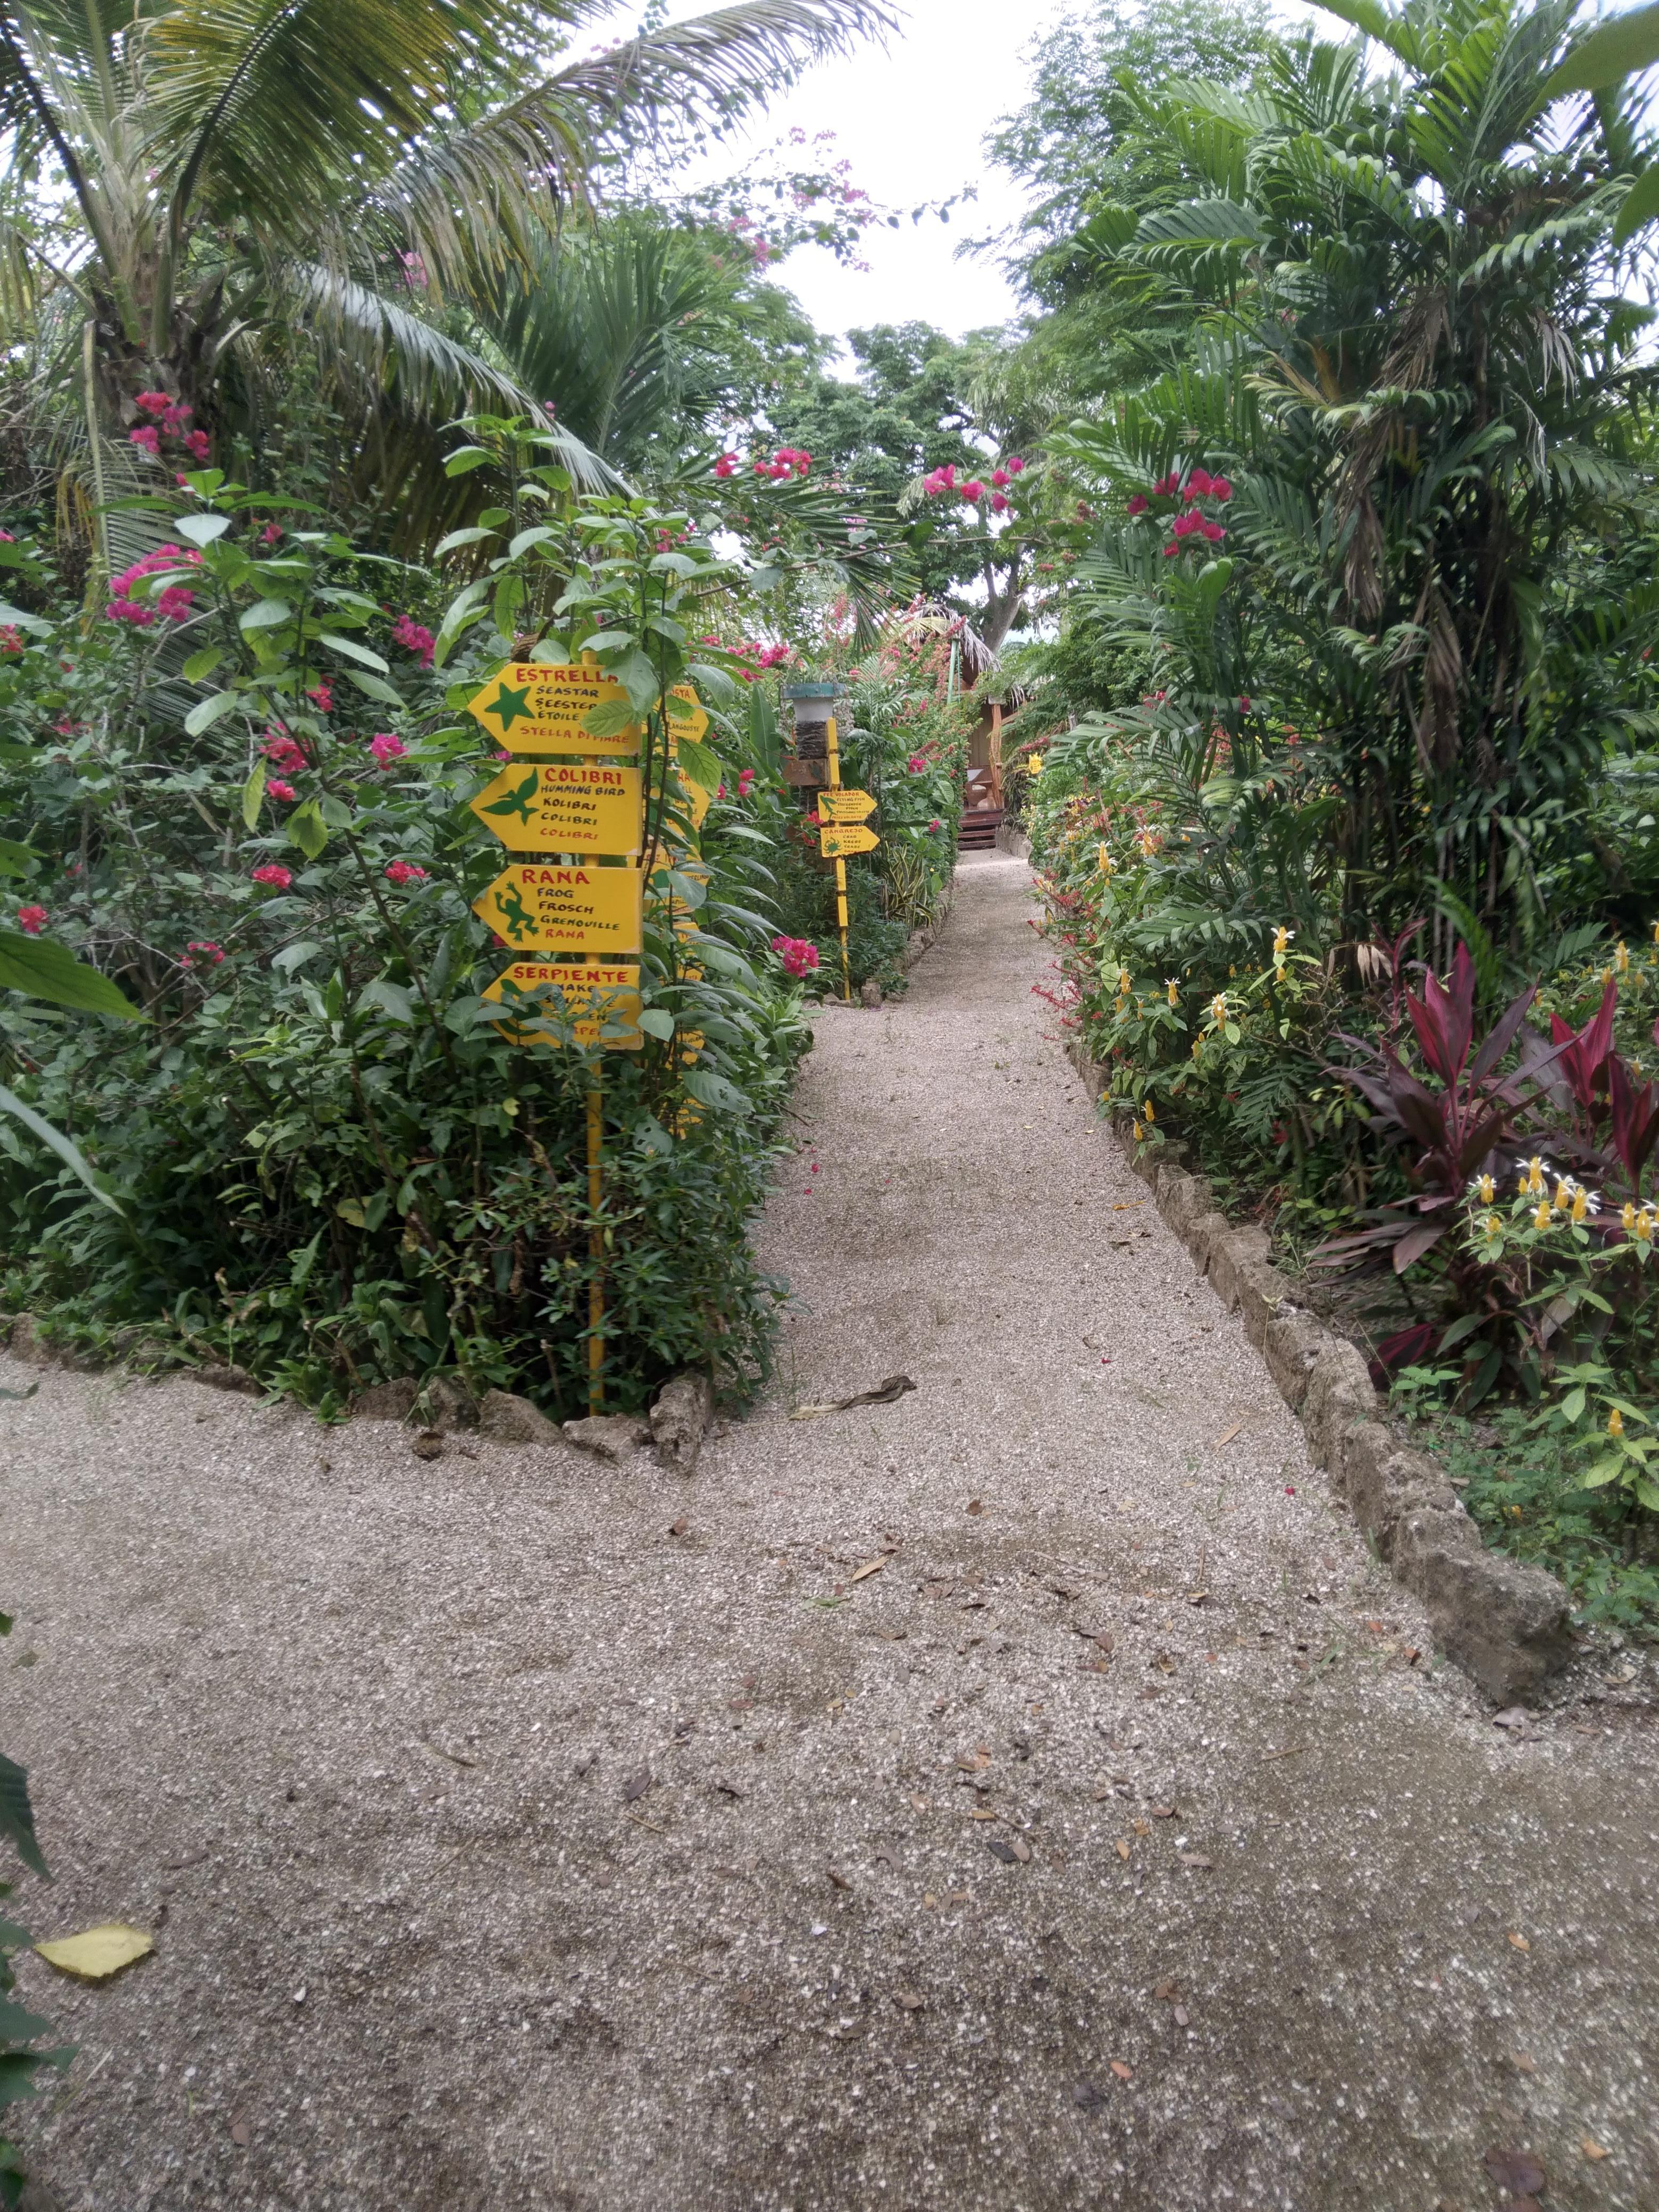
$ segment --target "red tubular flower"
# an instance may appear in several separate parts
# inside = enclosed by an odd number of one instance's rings
[[[19,929],[31,936],[38,936],[49,922],[48,910],[40,904],[27,904],[19,908],[16,918]]]
[[[399,886],[416,881],[426,879],[427,872],[417,865],[402,860],[388,864],[384,872],[387,880]]]
[[[277,864],[265,864],[252,869],[252,880],[258,884],[283,890],[289,890],[294,877],[289,870]]]
[[[1136,517],[1148,511],[1149,501],[1146,494],[1137,492],[1127,501],[1126,512],[1129,517]]]

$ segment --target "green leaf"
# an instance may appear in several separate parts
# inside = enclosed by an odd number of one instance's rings
[[[125,1209],[118,1199],[110,1192],[72,1140],[3,1086],[0,1086],[0,1111],[9,1113],[57,1153],[83,1182],[93,1196],[118,1215],[125,1215]]]
[[[621,736],[635,726],[640,718],[638,711],[628,701],[606,702],[591,710],[583,718],[580,726],[597,738]]]
[[[638,1026],[647,1034],[665,1042],[672,1037],[676,1025],[673,1015],[664,1008],[650,1008],[642,1012],[638,1018]]]
[[[379,654],[356,641],[332,633],[319,632],[317,642],[344,656],[361,666],[373,671],[383,677],[390,674],[389,664]]]
[[[185,664],[181,673],[185,680],[193,683],[204,681],[213,673],[221,664],[224,655],[218,647],[207,647],[191,655]]]
[[[0,599],[0,624],[27,629],[39,635],[49,635],[52,625],[40,617],[16,608],[9,603]]]
[[[112,981],[89,965],[76,959],[64,946],[51,939],[35,939],[17,932],[0,930],[0,988],[17,990],[24,995],[76,1010],[131,1019],[146,1018]]]
[[[1605,21],[1574,48],[1543,87],[1543,98],[1547,100],[1574,91],[1604,89],[1659,61],[1659,5],[1651,5],[1619,15]]]
[[[782,565],[769,562],[751,571],[746,580],[750,587],[756,592],[765,592],[773,588],[783,580],[786,571]]]
[[[1562,1417],[1567,1423],[1575,1425],[1583,1416],[1587,1401],[1585,1389],[1582,1386],[1571,1390],[1562,1402],[1560,1411]]]
[[[1615,243],[1623,244],[1638,230],[1659,215],[1659,165],[1648,169],[1637,181],[1620,205],[1614,222],[1613,235]]]
[[[178,535],[198,548],[205,548],[224,535],[230,526],[229,518],[222,515],[209,514],[186,516],[179,519],[174,525]]]
[[[40,865],[41,857],[27,845],[0,837],[0,873],[9,875],[28,875]]]
[[[611,629],[596,632],[583,641],[582,650],[598,653],[625,648],[635,648],[638,643],[636,633]]]
[[[406,702],[392,685],[376,676],[353,669],[344,672],[347,680],[366,696],[398,709],[406,711]]]
[[[317,801],[312,799],[302,803],[288,818],[285,830],[289,840],[309,859],[316,860],[325,848],[328,842],[328,830]]]
[[[699,1067],[690,1070],[684,1075],[684,1086],[691,1096],[705,1106],[730,1112],[737,1115],[745,1115],[750,1112],[749,1102],[733,1085],[711,1070]]]
[[[682,771],[699,784],[712,796],[717,790],[722,780],[722,769],[718,756],[700,742],[682,736],[678,741],[676,760]]]
[[[185,732],[193,736],[203,734],[242,703],[242,694],[234,690],[223,690],[198,702],[185,718],[184,726]]]
[[[0,1754],[0,1836],[12,1842],[24,1863],[33,1872],[46,1878],[48,1872],[35,1835],[33,1812],[29,1798],[25,1770],[3,1754]]]
[[[537,545],[555,540],[559,534],[553,527],[544,525],[532,526],[518,532],[509,543],[508,557],[515,560]]]
[[[621,683],[638,713],[647,713],[658,704],[661,687],[657,672],[645,654],[637,649],[607,666],[606,672]]]
[[[365,986],[360,996],[360,1004],[379,1008],[398,1023],[410,1024],[415,1020],[414,1002],[410,992],[386,979],[374,979]]]
[[[255,827],[265,791],[268,763],[263,756],[257,762],[243,789],[241,803],[241,813],[246,827],[251,830]]]
[[[459,477],[472,471],[489,462],[493,458],[489,448],[473,446],[459,448],[447,458],[445,464],[445,475],[450,477]]]
[[[261,599],[245,611],[239,617],[239,629],[245,632],[283,626],[294,619],[294,610],[290,603],[280,599],[269,598]]]
[[[453,530],[442,538],[434,550],[434,558],[440,557],[451,550],[496,537],[498,532],[483,527],[472,526]]]
[[[289,974],[308,959],[319,956],[325,948],[315,940],[303,940],[283,948],[270,957],[271,968]]]
[[[35,2069],[48,2065],[65,2072],[76,2054],[76,2046],[62,2046],[43,2051],[0,2052],[0,2110],[44,2092],[44,2086],[33,2079]],[[0,2185],[7,2181],[5,2165],[0,2163]],[[9,2145],[0,2143],[0,2158],[9,2151]],[[9,2197],[11,2204],[21,2201],[19,2197]]]

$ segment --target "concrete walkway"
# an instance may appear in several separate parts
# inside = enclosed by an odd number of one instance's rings
[[[35,1399],[0,1409],[0,1579],[20,1628],[0,1654],[0,1741],[30,1765],[56,1883],[14,1900],[41,1936],[120,1917],[156,1931],[157,1954],[105,1989],[80,1989],[25,1957],[22,1993],[82,2046],[68,2087],[27,2123],[26,2148],[62,2212],[810,2212],[919,2209],[1472,2212],[1500,2202],[1488,2153],[1535,2155],[1552,2211],[1656,2204],[1656,1743],[1649,1711],[1610,1686],[1520,1730],[1497,1729],[1331,1500],[1258,1360],[1127,1174],[1062,1058],[1024,866],[992,854],[965,863],[954,921],[897,1006],[823,1014],[763,1244],[798,1294],[773,1399],[712,1445],[696,1477],[475,1443],[424,1464],[386,1424],[332,1431],[201,1389],[47,1374]],[[787,1408],[864,1389],[899,1371],[917,1385],[896,1403],[792,1422]]]

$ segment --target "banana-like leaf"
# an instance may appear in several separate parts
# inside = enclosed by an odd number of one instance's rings
[[[93,1197],[123,1218],[125,1210],[118,1199],[110,1191],[74,1142],[4,1085],[0,1085],[0,1109],[21,1122],[68,1165],[84,1184]]]
[[[128,1019],[146,1018],[112,981],[51,939],[37,939],[18,932],[0,929],[0,988],[15,990],[26,996],[79,1011],[101,1013]]]

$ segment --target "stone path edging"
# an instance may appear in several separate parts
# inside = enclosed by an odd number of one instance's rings
[[[1403,1444],[1385,1420],[1362,1352],[1297,1302],[1297,1284],[1268,1262],[1269,1238],[1260,1227],[1237,1228],[1214,1206],[1208,1178],[1186,1170],[1184,1145],[1139,1152],[1109,1115],[1108,1126],[1153,1194],[1156,1206],[1230,1311],[1236,1308],[1286,1404],[1303,1422],[1311,1456],[1399,1581],[1423,1602],[1442,1648],[1489,1697],[1505,1704],[1534,1692],[1571,1657],[1569,1596],[1555,1577],[1490,1550],[1439,1465]],[[1097,1102],[1103,1096],[1107,1073],[1075,1039],[1067,1052]]]

